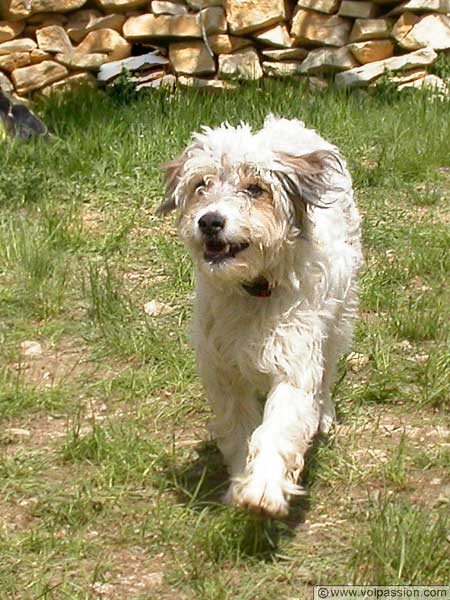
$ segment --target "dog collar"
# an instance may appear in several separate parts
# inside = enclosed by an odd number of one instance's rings
[[[266,298],[271,296],[272,291],[269,282],[263,277],[259,277],[250,283],[241,285],[249,295],[256,297]]]

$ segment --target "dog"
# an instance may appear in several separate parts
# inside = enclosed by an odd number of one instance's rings
[[[360,217],[354,201],[351,177],[340,151],[298,120],[289,120],[268,115],[262,129],[254,133],[248,123],[233,127],[226,123],[216,128],[203,127],[180,157],[165,165],[166,197],[158,213],[179,210],[179,235],[193,257],[197,286],[194,310],[193,337],[199,371],[215,417],[213,430],[227,466],[231,481],[225,500],[272,518],[284,518],[288,513],[290,496],[305,493],[297,480],[304,466],[304,456],[317,432],[328,432],[336,416],[331,395],[338,357],[348,351],[357,310],[357,275],[362,260],[360,238]]]

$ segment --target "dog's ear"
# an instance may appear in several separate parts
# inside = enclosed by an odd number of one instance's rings
[[[323,196],[330,186],[329,177],[332,171],[341,172],[343,165],[338,154],[330,150],[322,150],[299,156],[295,156],[287,153],[279,152],[276,156],[281,168],[276,173],[286,194],[293,203],[297,211],[304,212],[310,205],[325,208],[329,205],[322,200]]]
[[[184,153],[179,157],[161,165],[161,168],[164,172],[165,190],[166,188],[165,199],[164,201],[157,210],[157,214],[165,214],[177,208],[177,205],[175,195],[175,191],[181,175],[186,158],[186,153]]]

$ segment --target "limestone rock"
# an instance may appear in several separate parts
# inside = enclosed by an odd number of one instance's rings
[[[186,2],[189,6],[195,10],[199,10],[212,6],[223,6],[223,0],[186,0]]]
[[[160,317],[165,316],[174,312],[175,308],[168,304],[161,302],[157,300],[153,300],[144,304],[143,309],[145,313],[149,316],[154,317]]]
[[[44,27],[53,26],[64,26],[67,20],[64,15],[55,13],[54,14],[36,15],[36,17],[46,17],[35,21],[32,16],[27,20],[25,29],[23,33],[25,37],[35,37],[36,31]]]
[[[15,436],[20,438],[24,438],[31,437],[31,431],[26,429],[20,428],[8,428],[4,430],[6,435],[9,436]]]
[[[143,89],[158,89],[160,88],[173,89],[176,87],[177,77],[171,74],[166,75],[157,77],[153,79],[150,78],[145,80],[141,80],[142,82],[136,84],[136,91],[139,91]]]
[[[21,38],[5,42],[0,44],[0,55],[3,55],[15,52],[30,52],[38,46],[35,41],[31,39],[27,38]]]
[[[126,19],[125,15],[116,13],[116,14],[103,15],[93,20],[86,28],[87,33],[100,29],[111,29],[117,31],[118,33],[122,33],[122,28],[124,23]]]
[[[153,51],[146,54],[132,57],[118,61],[108,63],[103,65],[100,70],[97,78],[99,81],[106,82],[118,76],[123,70],[136,71],[160,66],[168,64],[169,60],[165,57],[159,55],[158,51]]]
[[[161,87],[161,84],[164,77],[164,71],[155,71],[150,74],[137,78],[136,79],[136,84],[135,82],[136,90],[137,91],[148,88],[153,89],[157,89]],[[175,79],[176,82],[176,76],[172,75]]]
[[[81,54],[74,52],[71,53],[57,54],[55,58],[61,64],[71,69],[81,69],[97,71],[109,59],[108,55],[103,53]]]
[[[383,60],[394,55],[394,43],[390,40],[373,40],[371,41],[357,42],[349,45],[348,48],[356,59],[362,64]]]
[[[223,8],[219,7],[209,7],[204,9],[199,13],[198,17],[200,26],[204,28],[207,35],[226,33],[227,29],[227,22]]]
[[[35,31],[39,49],[51,53],[59,53],[70,52],[72,49],[72,44],[65,30],[60,25],[54,25],[52,26],[44,27]]]
[[[350,42],[354,42],[378,39],[385,39],[390,37],[392,26],[392,21],[385,18],[379,18],[377,19],[356,19],[350,34]]]
[[[287,16],[285,0],[224,0],[224,5],[227,16],[230,32],[238,35],[247,33],[273,25],[285,20]]]
[[[291,34],[295,39],[296,43],[300,45],[318,44],[330,46],[344,46],[348,41],[350,30],[352,25],[352,21],[335,15],[328,16],[301,9],[295,15],[292,22]]]
[[[130,75],[130,80],[137,85],[142,85],[162,78],[165,74],[164,68],[160,66],[154,69],[148,70],[147,71],[143,70],[136,71],[131,77]]]
[[[0,17],[4,18],[11,21],[19,21],[28,17],[31,13],[31,3],[27,0],[4,0],[0,2]]]
[[[44,51],[39,49],[36,49],[31,51],[30,56],[30,60],[31,64],[36,64],[45,60],[51,60],[53,59],[53,55]]]
[[[417,22],[412,27],[407,34],[398,40],[400,47],[409,50],[414,50],[428,46],[436,50],[444,50],[450,48],[450,16],[439,14],[432,14],[417,18]]]
[[[238,86],[228,81],[224,81],[215,79],[204,79],[193,77],[187,77],[182,75],[178,79],[178,84],[183,87],[195,88],[209,93],[213,93],[225,91],[229,91],[236,90]]]
[[[143,89],[158,89],[162,87],[162,82],[163,84],[164,77],[161,76],[153,79],[149,79],[140,83],[136,85],[136,91],[139,91]],[[176,81],[176,76],[173,76],[175,79]]]
[[[301,60],[305,58],[308,52],[302,48],[288,48],[286,49],[262,50],[263,56],[273,61],[292,60]]]
[[[381,75],[386,71],[397,71],[408,70],[416,67],[432,65],[437,60],[437,55],[435,51],[429,48],[424,48],[408,54],[400,56],[396,56],[383,60],[367,64],[336,75],[335,83],[339,88],[350,87],[360,87],[366,85]]]
[[[95,9],[84,9],[77,11],[70,14],[66,27],[66,32],[73,41],[78,42],[88,33],[87,29],[96,19],[101,18],[102,14],[101,12]]]
[[[368,365],[370,361],[370,357],[364,354],[356,352],[351,352],[346,358],[349,368],[354,372],[358,372]]]
[[[308,76],[308,86],[311,91],[316,92],[323,92],[328,89],[329,85],[329,82],[325,79],[318,77],[312,76]]]
[[[418,89],[428,89],[434,92],[441,97],[450,97],[450,90],[447,84],[439,77],[433,74],[427,74],[423,77],[407,83],[404,83],[398,86],[399,91],[409,88]]]
[[[11,40],[18,36],[23,30],[25,26],[25,22],[14,22],[0,21],[0,43],[6,42]]]
[[[36,65],[28,66],[14,70],[11,77],[18,94],[26,94],[34,90],[41,88],[67,76],[68,70],[64,66],[53,61],[44,61]]]
[[[289,33],[285,25],[276,25],[276,26],[260,32],[254,33],[254,38],[259,42],[276,47],[285,48],[289,48],[294,44],[294,39],[290,37]]]
[[[14,88],[10,80],[4,73],[0,72],[0,91],[1,91],[8,96],[10,96],[14,90]]]
[[[76,73],[56,82],[46,86],[39,90],[39,94],[48,97],[58,94],[64,93],[68,91],[71,91],[83,86],[87,86],[96,87],[96,78],[90,73],[84,72],[82,73]]]
[[[177,79],[175,75],[171,74],[167,74],[162,77],[159,81],[160,81],[160,87],[172,90],[176,87]]]
[[[75,12],[70,17],[66,29],[69,36],[74,42],[80,42],[89,32],[99,29],[112,29],[121,34],[122,28],[126,18],[123,14],[118,14],[102,15],[98,10],[87,9]]]
[[[229,54],[237,50],[247,46],[251,45],[251,41],[245,38],[236,37],[225,34],[216,34],[208,37],[208,43],[210,47],[214,54]]]
[[[67,23],[67,17],[65,14],[55,13],[41,13],[37,14],[33,14],[28,18],[26,22],[27,26],[32,25],[37,25],[41,27],[49,25],[55,25],[55,24],[63,26]]]
[[[40,342],[30,340],[26,340],[20,344],[20,351],[23,356],[28,357],[34,357],[43,355],[43,350],[42,346]]]
[[[59,13],[63,13],[79,9],[85,4],[87,0],[33,0],[27,4],[31,5],[31,10],[32,14],[41,13],[50,13],[54,12]]]
[[[336,13],[340,5],[341,0],[298,0],[297,4],[300,8],[304,8],[328,14],[332,14]]]
[[[401,72],[398,72],[390,77],[390,81],[395,84],[401,84],[406,83],[425,77],[427,74],[427,70],[423,68],[417,67],[419,68],[415,68]],[[376,81],[374,85],[378,84]]]
[[[338,14],[343,17],[360,18],[372,18],[377,16],[379,12],[379,7],[375,4],[373,2],[356,0],[343,0],[340,7]]]
[[[410,32],[414,25],[418,22],[419,18],[418,16],[409,12],[405,12],[407,13],[402,14],[400,18],[396,21],[392,29],[392,36],[399,44],[406,35]]]
[[[103,15],[92,21],[86,28],[86,34],[97,29],[113,29],[118,33],[122,33],[122,28],[126,18],[123,14],[116,13],[111,15]]]
[[[302,63],[300,71],[305,74],[309,74],[328,73],[351,69],[359,64],[347,47],[342,48],[319,48],[310,51],[305,59]]]
[[[131,54],[131,44],[127,41],[116,31],[112,29],[100,29],[90,32],[81,43],[76,47],[76,54],[93,54],[97,53],[104,54],[108,54],[108,61],[113,61],[128,58]]]
[[[230,55],[219,55],[219,66],[218,73],[220,78],[227,79],[235,79],[254,80],[259,79],[264,75],[259,61],[258,52],[253,47],[249,48],[245,48]]]
[[[394,16],[408,11],[411,12],[415,12],[419,13],[424,12],[450,13],[450,0],[410,0],[400,4],[388,13],[388,16]]]
[[[188,41],[184,42],[173,43],[169,45],[169,59],[176,73],[190,75],[211,74],[215,73],[215,63],[206,46],[202,41]]]
[[[29,52],[16,52],[5,55],[0,55],[0,70],[10,72],[18,68],[26,66],[30,64],[31,60]]]
[[[157,16],[149,14],[128,17],[123,27],[123,34],[126,39],[132,41],[143,41],[154,38],[169,37],[178,37],[201,38],[202,34],[197,15],[172,16],[164,15]]]
[[[298,75],[302,72],[300,68],[302,63],[298,61],[286,61],[282,62],[272,61],[263,61],[262,64],[263,73],[267,76],[280,78],[285,77],[290,77]]]
[[[151,10],[153,14],[158,15],[163,15],[163,14],[175,16],[178,15],[183,15],[188,13],[188,9],[185,5],[180,3],[167,0],[153,0],[151,3]]]
[[[96,4],[105,12],[124,12],[138,8],[143,7],[148,5],[148,0],[95,0]]]

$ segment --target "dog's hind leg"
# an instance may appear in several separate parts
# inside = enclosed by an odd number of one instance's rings
[[[339,335],[333,326],[330,334],[324,346],[324,369],[321,387],[319,394],[320,416],[320,421],[319,428],[321,433],[328,433],[336,417],[336,413],[332,395],[332,391],[336,376],[337,361],[341,353],[339,342]]]
[[[267,399],[262,425],[256,429],[251,438],[245,477],[234,488],[233,501],[240,505],[272,517],[283,517],[287,515],[289,506],[289,495],[294,494],[302,494],[302,489],[294,482],[303,468],[304,456],[313,437],[317,431],[319,423],[319,408],[312,394],[307,394],[299,388],[282,382],[274,387]]]
[[[332,396],[333,387],[336,379],[337,363],[340,357],[349,350],[353,335],[354,324],[357,312],[358,303],[357,298],[356,283],[353,283],[349,288],[346,299],[339,311],[334,322],[330,326],[330,331],[323,348],[324,358],[324,368],[320,393],[319,394],[319,401],[321,409],[319,430],[323,433],[328,433],[336,417],[336,413]]]

